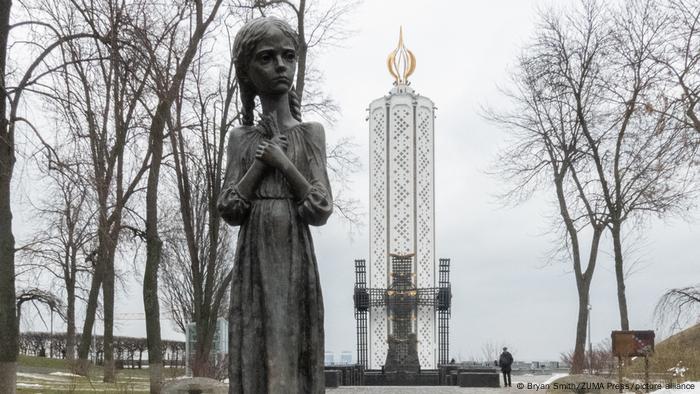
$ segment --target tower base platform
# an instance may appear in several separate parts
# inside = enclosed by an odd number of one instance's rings
[[[448,386],[471,387],[500,387],[500,374],[497,368],[466,368],[456,365],[440,365],[438,369],[424,369],[417,372],[407,372],[403,371],[391,372],[380,370],[364,370],[361,365],[326,366],[327,378],[330,372],[333,376],[333,387],[337,387],[335,383],[339,386]]]

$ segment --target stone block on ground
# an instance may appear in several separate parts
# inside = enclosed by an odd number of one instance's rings
[[[458,376],[459,387],[500,387],[499,373],[495,372],[460,372]]]
[[[324,371],[325,375],[325,387],[328,388],[336,388],[340,385],[341,377],[341,371],[339,370],[326,370]]]

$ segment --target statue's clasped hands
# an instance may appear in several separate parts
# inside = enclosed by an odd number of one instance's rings
[[[258,147],[256,151],[255,157],[270,166],[278,169],[283,167],[288,160],[286,155],[282,149],[286,149],[288,143],[286,137],[287,136],[277,136],[270,140],[263,140]]]
[[[256,150],[255,157],[273,168],[282,168],[288,160],[285,152],[288,146],[288,140],[287,136],[280,133],[276,121],[273,116],[264,116],[260,124],[266,136],[271,136],[271,138],[264,138]]]

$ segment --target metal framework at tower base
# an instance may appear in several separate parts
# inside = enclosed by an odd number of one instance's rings
[[[356,276],[354,296],[356,326],[357,344],[357,364],[361,365],[365,369],[367,366],[368,359],[367,348],[367,321],[368,307],[363,306],[369,304],[368,300],[362,299],[357,299],[358,295],[362,296],[367,294],[366,291],[366,264],[365,260],[355,260],[355,266]],[[357,306],[358,304],[364,307],[359,308]]]
[[[424,288],[418,288],[407,286],[403,279],[410,277],[410,272],[402,272],[407,265],[403,256],[392,256],[397,270],[394,280],[395,285],[387,289],[373,288],[368,288],[366,280],[367,276],[366,263],[364,259],[355,259],[355,270],[356,278],[353,296],[357,331],[357,363],[367,369],[368,365],[368,335],[367,322],[370,309],[384,307],[395,314],[422,306],[426,306],[434,308],[437,318],[437,332],[438,366],[449,362],[449,323],[451,307],[451,286],[449,278],[450,260],[445,258],[439,260],[439,276],[438,287]],[[387,338],[388,342],[393,338]],[[396,368],[392,364],[392,369]]]

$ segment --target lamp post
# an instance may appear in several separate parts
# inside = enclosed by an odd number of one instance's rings
[[[54,313],[54,309],[52,305],[50,308],[50,337],[49,344],[50,342],[49,348],[50,346],[49,353],[49,358],[53,358],[53,346],[54,338],[53,329]]]
[[[592,360],[593,355],[592,351],[591,330],[591,312],[592,308],[591,304],[587,304],[588,314],[588,331],[589,353],[588,357],[589,363],[589,373],[592,373]]]

